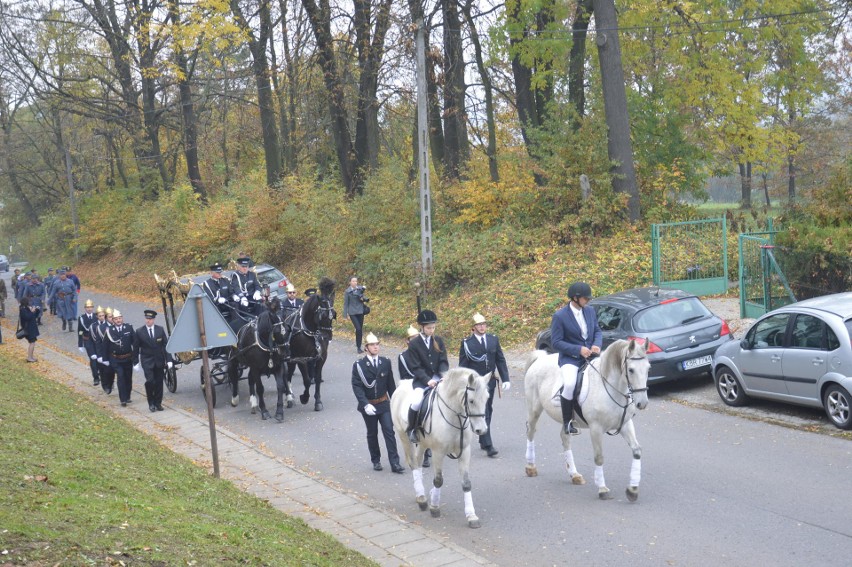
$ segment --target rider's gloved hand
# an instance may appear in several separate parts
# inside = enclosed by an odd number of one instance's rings
[[[260,292],[256,290],[253,295],[253,300],[256,301],[260,301],[260,300],[262,296]]]
[[[248,307],[248,299],[245,297],[244,297],[240,300],[240,304],[244,307]]]
[[[173,362],[169,361],[168,363],[167,361],[167,368],[171,369],[173,366]]]
[[[374,416],[376,413],[376,408],[371,404],[366,404],[364,408],[365,414],[369,416]]]
[[[504,391],[505,392],[510,390],[511,386],[511,382],[507,381],[504,381],[502,384],[502,391]]]
[[[217,301],[218,301],[219,304],[225,304],[226,302],[226,298],[222,297],[219,297]]]
[[[240,301],[240,299],[239,295],[234,294],[232,297],[232,298],[235,303]]]

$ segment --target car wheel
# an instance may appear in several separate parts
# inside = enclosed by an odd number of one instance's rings
[[[720,366],[715,373],[715,382],[717,391],[720,397],[725,404],[736,407],[748,404],[748,398],[742,386],[733,372],[728,367]]]
[[[852,429],[852,398],[849,393],[842,387],[836,384],[832,384],[827,388],[823,397],[823,405],[826,413],[829,419],[836,427],[846,430]]]

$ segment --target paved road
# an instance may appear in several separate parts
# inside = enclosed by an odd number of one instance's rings
[[[218,403],[216,421],[255,441],[308,475],[317,475],[362,496],[375,505],[429,528],[443,539],[502,565],[528,564],[635,565],[753,565],[759,563],[779,565],[827,564],[852,553],[852,513],[847,500],[852,487],[852,445],[849,440],[813,432],[825,424],[818,412],[793,412],[783,418],[790,428],[764,421],[774,416],[771,405],[758,407],[758,420],[715,411],[714,394],[709,378],[689,385],[655,387],[650,406],[637,420],[637,431],[645,452],[640,501],[631,505],[621,496],[610,502],[598,502],[591,477],[593,468],[588,435],[581,435],[575,446],[576,463],[590,483],[580,488],[567,484],[556,423],[546,424],[538,437],[539,478],[524,477],[524,418],[520,360],[513,361],[513,390],[495,403],[494,438],[501,455],[491,460],[477,450],[472,463],[473,498],[484,527],[478,530],[466,529],[458,474],[451,465],[445,474],[443,517],[434,519],[416,509],[409,475],[371,471],[362,423],[348,382],[355,354],[350,339],[332,341],[324,388],[325,412],[313,412],[311,404],[287,411],[283,425],[251,415],[246,405],[247,385],[241,382],[243,402],[237,409]],[[206,411],[198,387],[197,361],[180,370],[178,393],[166,396],[166,402],[201,416]],[[607,481],[617,495],[623,494],[629,472],[630,454],[620,437],[605,444]],[[118,305],[132,324],[141,324],[141,309],[157,305],[132,304],[94,293],[96,303]],[[74,353],[75,339],[70,333],[62,334],[55,321],[49,321],[46,335]],[[220,400],[228,396],[222,386]]]

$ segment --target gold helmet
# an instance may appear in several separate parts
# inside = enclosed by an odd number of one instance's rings
[[[473,315],[473,324],[476,325],[480,324],[487,323],[487,321],[485,317],[478,312]]]
[[[122,316],[121,312],[117,309],[114,309],[112,314],[113,318],[115,318],[122,317]]]
[[[87,299],[84,305],[84,307],[88,308],[89,307],[95,307],[94,303],[92,299]]]
[[[106,307],[104,310],[105,314],[109,317],[112,317],[113,315],[113,309],[110,307]]]
[[[418,335],[420,333],[419,332],[413,325],[409,325],[409,326],[406,332],[407,338],[410,339]]]
[[[286,287],[286,292],[295,292],[296,290],[292,283],[288,283]]]
[[[96,309],[96,314],[105,313],[105,309],[102,306],[98,305]]]
[[[371,332],[366,336],[365,341],[365,346],[373,344],[379,344],[380,342],[378,338]]]

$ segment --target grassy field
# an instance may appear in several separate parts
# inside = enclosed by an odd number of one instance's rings
[[[23,359],[8,351],[0,354],[0,565],[352,565],[375,565],[369,560],[302,522],[241,491],[226,481],[218,480],[65,387],[24,367]]]

